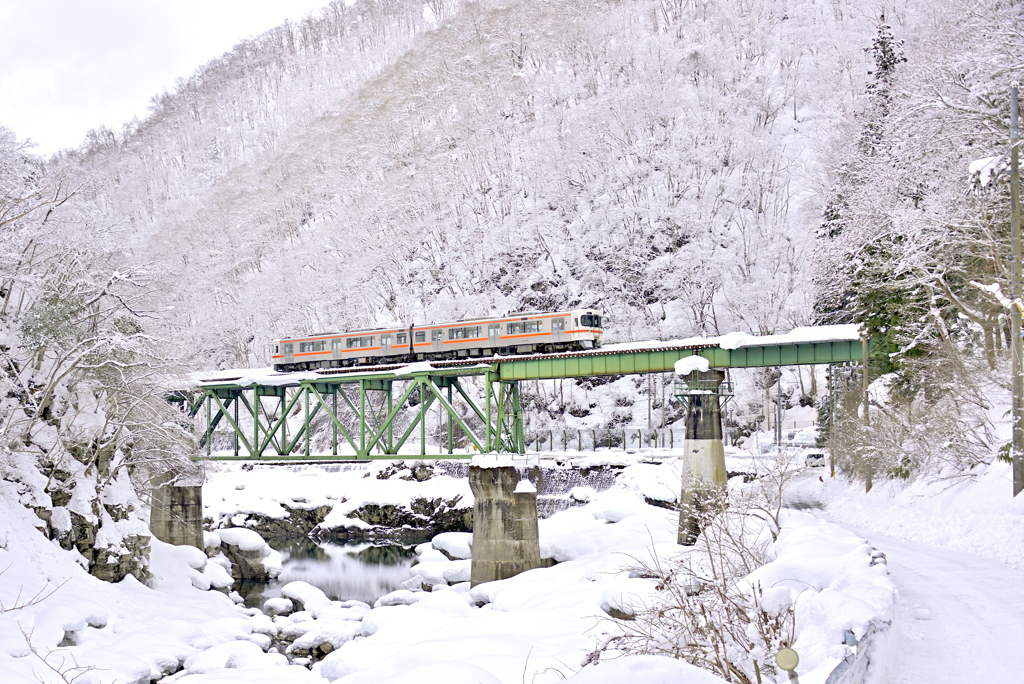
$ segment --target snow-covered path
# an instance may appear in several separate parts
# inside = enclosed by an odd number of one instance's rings
[[[784,499],[787,508],[808,510],[859,535],[886,554],[890,577],[899,592],[894,638],[882,671],[873,672],[873,682],[888,684],[936,684],[945,682],[991,684],[1024,682],[1024,572],[991,557],[898,539],[872,531],[874,524],[883,529],[899,530],[928,539],[944,540],[943,532],[954,535],[959,519],[961,529],[990,527],[993,532],[1014,528],[995,524],[999,517],[983,517],[977,520],[966,515],[964,505],[947,501],[946,519],[928,518],[928,514],[936,515],[936,506],[925,506],[929,499],[920,500],[909,509],[916,514],[911,521],[900,514],[907,509],[897,507],[889,497],[858,501],[859,505],[834,508],[826,491],[830,482],[819,478],[824,469],[803,471],[795,478]],[[856,524],[843,524],[852,515]],[[996,551],[991,545],[978,547]],[[976,538],[980,529],[972,529]]]
[[[1024,681],[1024,571],[1016,570],[998,561],[974,555],[949,551],[854,530],[886,554],[891,576],[900,593],[895,626],[897,632],[889,660],[877,681],[895,684],[932,684],[942,682],[971,682],[998,684]]]

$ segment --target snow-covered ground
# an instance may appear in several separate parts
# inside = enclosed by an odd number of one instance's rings
[[[113,585],[86,575],[71,552],[63,551],[36,531],[34,515],[5,490],[0,498],[0,670],[4,682],[99,682],[417,682],[568,682],[584,683],[638,681],[711,683],[717,677],[664,656],[626,656],[583,667],[587,654],[622,627],[608,611],[631,614],[657,601],[655,582],[636,570],[655,561],[668,563],[702,551],[675,545],[677,514],[646,501],[670,501],[679,490],[678,459],[619,454],[621,470],[611,490],[577,492],[581,505],[540,521],[541,554],[560,563],[506,580],[469,587],[471,534],[447,533],[420,547],[404,587],[369,605],[356,600],[332,600],[305,582],[287,582],[263,614],[209,588],[224,572],[197,550],[154,542],[149,587],[131,578]],[[1024,504],[1010,496],[1009,466],[998,461],[970,481],[930,484],[883,483],[866,495],[859,486],[828,478],[826,468],[805,469],[788,489],[779,540],[768,545],[768,561],[737,586],[760,586],[767,606],[794,609],[800,682],[822,682],[872,625],[882,628],[876,682],[959,681],[1008,681],[1024,629],[1014,611],[1020,599]],[[228,464],[210,472],[205,492],[208,515],[223,523],[246,511],[273,517],[289,506],[332,506],[339,517],[359,504],[407,502],[411,496],[472,498],[464,479],[437,474],[426,482],[375,477],[388,463],[361,466],[295,466],[246,470]],[[763,458],[731,450],[730,468],[767,473]],[[739,493],[741,477],[729,485]]]
[[[1024,652],[1024,624],[1019,609],[1024,600],[1024,497],[1013,497],[1011,464],[998,461],[978,469],[975,477],[923,482],[886,481],[865,494],[862,484],[830,480],[825,468],[809,471],[790,487],[787,499],[865,537],[886,554],[899,597],[891,646],[875,681],[903,684],[940,681],[1019,682],[1020,653]]]
[[[73,553],[62,550],[35,531],[33,513],[8,497],[0,496],[0,676],[4,684],[67,682],[149,682],[184,667],[194,673],[222,671],[227,667],[246,670],[245,674],[234,671],[235,682],[316,681],[306,668],[288,665],[284,655],[264,653],[262,637],[253,629],[257,623],[226,594],[194,588],[196,554],[205,555],[189,547],[172,547],[153,539],[150,569],[155,575],[147,588],[132,577],[112,585],[89,575],[77,564]]]
[[[62,681],[56,670],[93,667],[76,682],[146,682],[176,671],[160,681],[194,684],[218,682],[406,681],[485,682],[559,681],[608,682],[643,676],[645,681],[718,682],[712,675],[665,657],[629,657],[581,669],[583,658],[618,624],[607,615],[612,607],[627,612],[654,600],[654,581],[636,576],[638,564],[696,552],[675,545],[677,513],[645,503],[644,496],[662,497],[676,484],[675,463],[629,465],[610,491],[588,493],[589,503],[540,521],[542,553],[560,564],[470,589],[467,582],[469,534],[444,536],[437,542],[455,561],[428,544],[422,546],[407,589],[385,597],[373,608],[357,601],[331,601],[314,588],[299,582],[284,585],[282,596],[302,605],[302,611],[273,618],[238,606],[224,594],[195,588],[203,554],[154,542],[150,588],[130,579],[112,586],[85,575],[69,555],[33,531],[32,512],[3,498],[5,528],[0,551],[0,597],[6,610],[0,617],[0,671],[8,675],[3,681]],[[862,636],[870,623],[890,618],[895,596],[884,567],[873,563],[870,546],[859,537],[801,512],[790,512],[769,563],[749,579],[771,589],[773,606],[796,606],[796,648],[801,654],[801,682],[822,681],[849,649],[842,644],[847,630]],[[260,493],[275,488],[275,481],[239,469],[234,475],[237,489],[216,485],[209,491],[225,493],[217,506],[226,509],[230,492],[266,504]],[[281,634],[289,634],[294,648],[328,644],[328,655],[311,670],[289,662],[285,653],[264,652]],[[373,500],[373,488],[388,481],[359,477],[352,484],[367,483],[365,492],[345,486],[346,493]],[[417,485],[425,497],[457,485],[437,477]],[[329,491],[324,474],[305,490]],[[18,609],[18,604],[38,595],[39,602]]]
[[[886,658],[876,680],[893,684],[916,684],[922,682],[984,682],[988,684],[1017,682],[1021,680],[1020,661],[1024,648],[1024,572],[986,557],[936,548],[870,533],[871,542],[887,555],[892,580],[899,590],[899,602],[895,617],[896,630]]]
[[[976,478],[962,478],[924,482],[882,481],[866,494],[862,485],[851,485],[841,480],[829,481],[826,467],[819,469],[822,480],[812,477],[794,483],[789,492],[790,499],[812,502],[822,507],[828,519],[871,535],[878,535],[990,558],[1024,571],[1024,496],[1012,497],[1012,476],[1010,464],[998,460],[993,464],[979,468]]]
[[[246,515],[253,514],[275,519],[285,518],[291,509],[311,509],[326,507],[331,509],[321,526],[325,529],[370,527],[365,522],[347,515],[366,505],[406,505],[416,497],[454,501],[461,507],[472,507],[473,497],[467,479],[437,474],[425,484],[414,480],[397,477],[380,479],[376,476],[392,464],[384,460],[370,463],[320,466],[308,465],[257,467],[245,472],[239,463],[215,463],[208,467],[207,481],[204,487],[204,516],[213,519],[216,527],[235,517],[234,525],[243,525]]]

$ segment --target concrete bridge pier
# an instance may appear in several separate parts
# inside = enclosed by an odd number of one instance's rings
[[[203,551],[203,513],[202,486],[179,485],[172,481],[165,481],[155,480],[152,492],[150,526],[151,533],[158,539],[172,545],[191,545]]]
[[[724,372],[712,369],[679,384],[674,394],[686,402],[685,443],[684,468],[680,501],[680,515],[677,542],[682,545],[693,545],[709,517],[721,509],[727,483],[721,415]]]
[[[530,569],[541,567],[537,516],[536,493],[540,478],[540,468],[529,468],[526,479],[521,481],[517,468],[510,466],[497,466],[493,467],[471,466],[469,470],[469,482],[475,498],[473,529],[471,580],[472,586],[489,581],[508,578]]]

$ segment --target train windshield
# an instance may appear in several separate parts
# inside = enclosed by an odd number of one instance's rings
[[[580,322],[583,327],[596,328],[602,328],[602,323],[601,316],[594,314],[583,314],[580,318]]]

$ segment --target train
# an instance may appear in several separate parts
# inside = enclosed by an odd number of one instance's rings
[[[301,337],[277,339],[271,342],[271,357],[274,370],[280,372],[434,360],[446,360],[503,355],[564,352],[592,349],[600,346],[602,331],[602,313],[594,309],[575,309],[561,312],[519,312],[500,317],[478,318],[428,325],[411,325],[407,328],[364,329],[345,332],[323,332]]]

